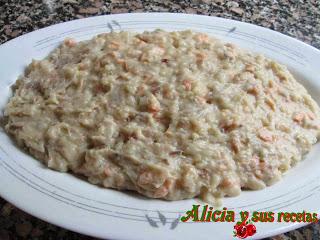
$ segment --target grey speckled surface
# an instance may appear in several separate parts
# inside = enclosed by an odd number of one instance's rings
[[[200,0],[160,1],[162,0],[145,1],[137,0],[131,1],[111,0],[113,1],[91,0],[64,0],[60,1],[54,0],[0,0],[0,43],[3,43],[22,34],[57,23],[80,18],[105,14],[131,12],[179,12],[201,14],[221,17],[238,20],[251,23],[270,28],[301,40],[320,49],[320,0],[279,0],[261,1],[257,0],[235,1],[213,0]],[[54,239],[78,239],[83,240],[92,238],[68,231],[44,222],[33,217],[19,210],[0,198],[0,240],[23,239],[43,239],[47,240]],[[292,239],[303,240],[320,239],[320,224],[314,224],[294,231],[271,238],[274,240],[283,240]]]

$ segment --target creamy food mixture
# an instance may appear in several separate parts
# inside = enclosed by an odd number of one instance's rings
[[[229,43],[225,43],[204,34],[189,31],[171,32],[157,30],[140,34],[127,32],[101,34],[88,41],[76,42],[69,38],[43,60],[34,60],[14,85],[14,94],[5,109],[6,131],[12,135],[19,145],[25,147],[31,154],[51,168],[60,171],[69,171],[86,176],[90,182],[111,188],[136,191],[148,197],[172,200],[199,197],[208,202],[224,196],[236,196],[244,189],[261,189],[278,181],[285,172],[302,159],[319,137],[320,117],[319,108],[303,86],[298,83],[285,67],[263,56],[246,52]]]

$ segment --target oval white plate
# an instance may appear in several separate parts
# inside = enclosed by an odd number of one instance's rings
[[[102,238],[115,239],[202,239],[232,239],[234,223],[178,223],[177,219],[193,206],[196,200],[188,200],[171,202],[146,199],[140,196],[112,190],[103,189],[78,179],[70,174],[59,173],[46,168],[37,161],[17,148],[2,130],[0,136],[0,195],[18,207],[39,218],[68,229],[85,234]],[[10,86],[23,71],[24,67],[31,62],[32,58],[39,59],[44,57],[66,37],[73,37],[79,40],[87,39],[99,33],[122,30],[140,31],[161,28],[167,30],[191,29],[207,33],[237,44],[252,51],[262,53],[287,65],[310,92],[315,99],[320,103],[320,82],[317,74],[312,74],[319,69],[320,51],[297,40],[267,29],[244,23],[220,18],[193,15],[161,13],[145,14],[126,14],[102,16],[67,22],[42,29],[17,38],[0,46],[0,106],[2,110],[10,95]],[[223,206],[238,213],[243,210],[301,212],[305,210],[311,212],[319,212],[320,206],[320,173],[316,170],[320,169],[320,147],[318,143],[305,160],[287,174],[282,181],[261,191],[245,191],[238,197],[224,199]],[[275,223],[256,223],[257,231],[255,238],[267,237],[297,228],[304,224],[294,223]],[[160,219],[166,219],[165,224]]]

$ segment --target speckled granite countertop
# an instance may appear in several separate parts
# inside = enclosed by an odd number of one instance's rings
[[[276,30],[301,40],[320,49],[320,0],[263,0],[228,1],[222,0],[187,0],[165,1],[157,0],[147,1],[137,0],[131,1],[111,0],[106,1],[96,0],[0,0],[0,44],[25,33],[57,23],[80,18],[105,14],[132,12],[177,12],[201,14],[216,16],[238,20],[255,24]],[[54,239],[81,239],[95,239],[62,229],[37,219],[21,211],[0,198],[0,240],[23,239],[43,239],[47,240]],[[320,239],[320,224],[314,224],[294,231],[274,237],[271,240],[285,240],[289,239],[306,240]]]

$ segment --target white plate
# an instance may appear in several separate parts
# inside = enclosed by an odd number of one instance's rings
[[[59,173],[48,169],[16,147],[2,130],[0,136],[0,195],[18,207],[39,218],[65,228],[85,234],[102,238],[121,239],[221,239],[231,239],[234,223],[177,223],[176,219],[198,202],[194,200],[188,200],[171,202],[146,199],[140,196],[112,190],[103,189],[76,178],[69,174]],[[320,51],[301,42],[276,32],[252,25],[220,18],[192,15],[160,13],[151,13],[147,14],[126,14],[102,16],[78,20],[59,24],[24,35],[0,46],[0,106],[2,110],[10,94],[9,87],[22,72],[25,66],[30,63],[32,58],[40,59],[45,56],[66,37],[73,37],[82,41],[102,32],[124,30],[140,31],[158,28],[170,30],[192,29],[213,35],[256,52],[262,53],[287,65],[310,92],[319,104],[320,96],[320,81],[317,73],[320,61]],[[282,181],[261,191],[245,191],[238,197],[224,199],[223,206],[236,211],[247,210],[300,212],[304,210],[311,212],[319,212],[320,206],[320,173],[316,170],[320,169],[320,147],[318,143],[303,162],[289,172]],[[259,238],[270,236],[294,229],[303,225],[291,223],[256,223],[257,233],[254,237]],[[159,216],[166,217],[166,224],[161,223]]]

